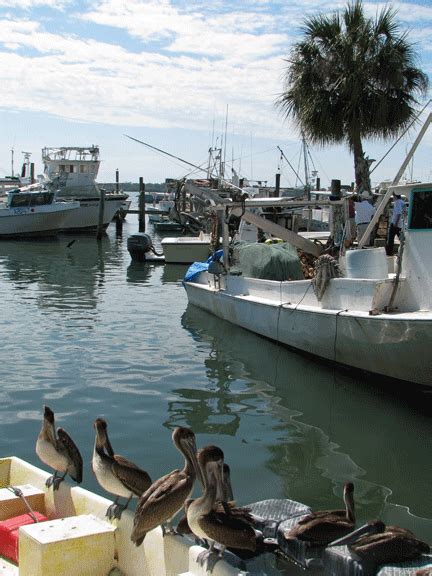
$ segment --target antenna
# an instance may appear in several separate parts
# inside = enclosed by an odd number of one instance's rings
[[[12,146],[11,151],[11,176],[14,177],[14,149]]]

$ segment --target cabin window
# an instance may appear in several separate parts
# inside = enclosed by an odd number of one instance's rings
[[[53,199],[54,193],[45,192],[36,195],[32,195],[31,198],[30,205],[33,206],[38,206],[42,205],[51,204]]]
[[[80,165],[80,173],[88,173],[88,165]]]
[[[408,228],[412,230],[425,229],[432,229],[432,190],[419,190],[412,192],[410,211],[409,224]]]
[[[10,207],[21,207],[28,206],[30,201],[30,196],[29,194],[21,193],[16,193],[18,194],[14,194],[10,201]]]
[[[77,170],[77,166],[73,165],[70,165],[69,168],[69,172],[72,173],[76,172]]]
[[[59,172],[66,172],[66,166],[64,165],[59,165]]]

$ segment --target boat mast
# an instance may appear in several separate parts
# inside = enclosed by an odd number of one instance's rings
[[[308,156],[307,143],[303,131],[302,133],[302,142],[303,150],[304,162],[305,184],[305,191],[307,195],[307,199],[310,200],[310,188],[309,175]]]
[[[11,151],[11,176],[14,177],[14,149],[12,146]]]

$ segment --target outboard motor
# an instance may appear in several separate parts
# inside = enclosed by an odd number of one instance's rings
[[[127,248],[130,254],[132,259],[138,261],[142,262],[146,260],[146,253],[153,252],[154,254],[154,249],[151,236],[146,233],[136,233],[128,237],[127,242]]]

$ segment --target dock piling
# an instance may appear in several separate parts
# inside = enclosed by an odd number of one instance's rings
[[[139,232],[145,232],[145,185],[143,181],[143,177],[140,177],[139,182],[139,207],[138,214]]]
[[[98,216],[97,239],[97,240],[101,240],[102,237],[104,232],[104,215],[105,193],[105,189],[101,187],[100,192],[100,198]]]

